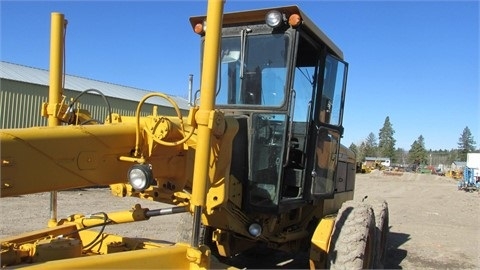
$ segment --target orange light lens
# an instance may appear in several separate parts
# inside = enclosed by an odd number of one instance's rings
[[[292,16],[291,14],[288,21],[289,23],[292,27],[296,27],[300,25],[301,23],[301,17],[297,14],[292,14]]]
[[[203,24],[199,23],[197,23],[194,28],[194,32],[198,34],[199,34],[199,35],[204,33],[203,26]]]

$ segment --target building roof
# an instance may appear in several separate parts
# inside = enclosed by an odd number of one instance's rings
[[[155,91],[146,90],[100,81],[66,74],[65,77],[65,89],[81,92],[88,89],[96,89],[102,92],[105,96],[134,101],[139,101],[147,94]],[[2,61],[0,61],[0,78],[5,79],[39,85],[49,86],[49,71],[47,70],[20,65]],[[189,106],[186,99],[176,96],[170,96],[178,105],[182,109],[188,110]],[[157,98],[155,101],[156,105],[172,107],[172,106],[167,100]]]
[[[465,167],[467,164],[467,162],[461,161],[453,161],[453,163],[451,164],[461,167]]]
[[[367,161],[370,161],[383,160],[381,161],[386,160],[390,160],[390,158],[386,157],[365,157],[366,162]]]

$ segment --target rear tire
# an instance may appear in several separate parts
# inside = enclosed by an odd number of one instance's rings
[[[375,255],[374,263],[373,267],[377,269],[384,269],[386,262],[387,252],[387,248],[389,229],[389,216],[388,203],[383,199],[367,199],[366,203],[370,204],[374,212],[375,218],[376,232]]]
[[[330,243],[328,263],[330,269],[361,269],[372,268],[373,264],[375,243],[375,220],[373,210],[369,205],[355,201],[346,201],[341,207],[337,215]]]

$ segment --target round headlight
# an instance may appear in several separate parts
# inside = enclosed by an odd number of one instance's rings
[[[136,164],[131,167],[128,172],[128,178],[129,182],[136,191],[143,191],[149,187],[153,181],[153,175],[152,170],[150,165],[146,164]]]
[[[265,20],[267,25],[273,28],[278,27],[282,22],[283,24],[283,16],[280,12],[276,10],[272,10],[267,13],[266,16]]]
[[[256,223],[252,223],[249,227],[248,230],[249,232],[252,236],[256,237],[260,236],[262,232],[262,228],[260,224]]]

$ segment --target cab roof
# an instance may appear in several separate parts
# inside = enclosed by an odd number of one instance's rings
[[[282,6],[280,7],[276,7],[252,10],[241,11],[237,12],[225,13],[223,16],[223,25],[225,26],[238,24],[253,23],[259,23],[265,21],[265,17],[268,12],[272,10],[277,10],[284,13],[288,16],[292,14],[299,14],[302,19],[302,23],[301,27],[305,29],[315,36],[328,46],[331,51],[338,57],[343,60],[343,53],[337,45],[321,30],[312,22],[304,12],[302,12],[298,6]],[[197,23],[201,23],[205,20],[206,16],[205,15],[201,16],[194,16],[190,17],[190,22],[193,29]]]

